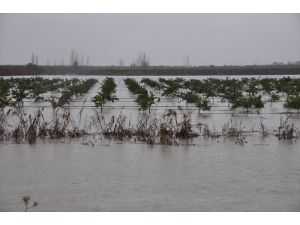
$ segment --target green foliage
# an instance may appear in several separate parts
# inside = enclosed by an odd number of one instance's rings
[[[187,105],[189,103],[196,103],[194,102],[198,101],[199,97],[197,94],[193,94],[195,93],[188,91],[190,92],[182,93],[179,95],[182,99],[186,101]]]
[[[136,97],[135,101],[138,105],[140,107],[139,109],[144,111],[147,110],[150,114],[151,106],[156,103],[160,101],[160,98],[156,97],[152,92],[148,92],[146,88],[140,85],[135,79],[127,78],[123,80],[128,89],[131,94],[136,95]],[[145,80],[145,78],[143,83],[152,83],[148,81],[150,80]]]
[[[11,87],[11,83],[7,80],[2,78],[0,78],[0,108],[2,108],[10,104],[11,100],[9,96],[9,92]]]
[[[254,97],[252,96],[243,96],[237,99],[237,100],[233,102],[232,109],[234,109],[240,107],[245,108],[248,114],[249,111],[249,108],[254,107],[258,109],[263,108],[264,106],[264,104],[261,98],[261,96]]]
[[[115,94],[116,92],[116,88],[117,86],[113,78],[107,77],[106,77],[102,83],[101,86],[101,90],[97,95],[92,98],[92,100],[97,108],[100,107],[102,113],[103,107],[107,102],[113,102],[118,100],[118,99]]]
[[[15,99],[14,104],[17,105],[23,105],[23,99],[27,97],[27,94],[25,89],[23,88],[19,88],[21,87],[14,89],[12,92],[12,98]]]
[[[276,101],[279,101],[280,100],[280,96],[279,95],[274,93],[270,93],[270,102],[272,103]]]
[[[186,101],[187,105],[189,103],[193,103],[195,105],[199,112],[202,110],[203,111],[209,111],[211,108],[210,104],[209,106],[209,101],[207,99],[203,99],[198,95],[192,92],[187,92],[183,94],[181,94],[181,98]]]
[[[185,88],[184,83],[185,80],[183,78],[169,79],[160,78],[159,81],[160,84],[161,82],[163,92],[162,95],[162,96],[171,97],[177,97],[181,89]]]
[[[149,78],[142,78],[141,83],[143,83],[153,89],[157,91],[160,91],[162,88],[162,86],[158,81],[152,80]]]
[[[209,111],[211,108],[210,104],[209,106],[209,101],[207,99],[203,99],[199,98],[195,103],[195,105],[199,112],[201,111],[199,110],[205,111]]]
[[[298,95],[290,95],[286,100],[286,101],[284,105],[284,107],[288,108],[297,109],[297,110],[299,114],[300,106],[300,96]]]
[[[27,78],[20,78],[0,79],[0,107],[4,107],[10,105],[23,105],[24,98],[31,98],[37,101],[44,100],[43,94],[49,92],[62,93],[61,97],[57,100],[53,98],[49,100],[52,104],[54,108],[60,106],[62,106],[67,103],[71,100],[73,96],[77,96],[82,95],[88,92],[89,90],[97,81],[96,79],[89,79],[82,81],[78,79],[48,79],[40,77],[31,77]]]
[[[107,101],[107,100],[104,95],[103,95],[100,91],[97,95],[92,98],[92,102],[94,102],[94,103],[97,108],[100,107],[102,112],[103,106]]]
[[[147,90],[140,85],[135,79],[130,78],[126,78],[125,80],[124,78],[124,82],[129,92],[134,95],[138,95],[144,93],[142,92],[147,92]]]
[[[140,94],[139,94],[135,100],[136,103],[140,106],[140,110],[146,111],[147,109],[150,114],[151,106],[156,103],[160,101],[160,98],[156,97],[155,97],[153,93],[144,92]]]
[[[229,107],[231,103],[233,109],[240,107],[247,109],[252,107],[259,108],[264,106],[261,95],[268,96],[271,102],[280,100],[280,96],[288,96],[284,107],[298,109],[295,102],[300,93],[300,79],[288,77],[276,78],[264,78],[260,79],[254,78],[248,78],[236,79],[232,78],[222,79],[212,77],[208,79],[184,79],[180,77],[173,79],[160,78],[156,80],[149,78],[142,78],[140,83],[130,77],[123,80],[130,93],[136,96],[135,102],[139,105],[142,110],[150,109],[152,105],[160,99],[154,95],[158,94],[167,97],[184,99],[189,104],[194,104],[200,110],[210,110],[209,99],[219,97],[223,101],[227,101]],[[61,107],[67,104],[74,98],[86,94],[98,80],[92,79],[83,80],[77,79],[62,79],[58,78],[52,79],[47,79],[40,77],[27,77],[23,78],[0,78],[0,108],[8,106],[23,105],[24,98],[33,99],[39,101],[43,100],[51,102],[53,107]],[[108,102],[113,102],[117,100],[115,95],[116,89],[116,85],[113,78],[105,78],[101,86],[101,90],[92,100],[97,107],[102,107]],[[53,99],[44,99],[47,93],[52,95]],[[53,97],[58,93],[60,97]]]
[[[97,82],[97,80],[95,79],[80,80],[76,78],[75,78],[68,80],[64,80],[64,87],[61,89],[63,89],[61,92],[61,96],[56,102],[53,98],[51,101],[53,108],[65,106],[64,105],[69,103],[75,95],[75,97],[81,96],[87,93]]]

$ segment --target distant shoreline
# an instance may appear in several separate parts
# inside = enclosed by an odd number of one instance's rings
[[[57,66],[35,65],[30,64],[26,65],[0,65],[0,76],[39,75],[86,75],[111,76],[109,75],[118,76],[207,76],[215,76],[246,75],[300,75],[300,65],[282,65],[278,66],[272,65],[256,66],[258,65],[240,66],[208,66],[188,67],[166,66],[150,66],[145,68],[139,67],[128,67],[106,66]]]

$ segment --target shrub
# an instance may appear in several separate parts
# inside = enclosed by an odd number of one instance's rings
[[[288,108],[297,109],[297,113],[299,113],[300,109],[300,96],[298,95],[291,95],[289,96],[288,96],[284,105],[284,107]]]

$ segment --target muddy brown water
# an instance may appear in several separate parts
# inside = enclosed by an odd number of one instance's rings
[[[97,138],[92,138],[73,140],[39,140],[34,146],[26,143],[18,144],[8,141],[0,143],[0,211],[24,211],[25,207],[22,201],[22,196],[29,195],[33,201],[37,201],[39,205],[29,211],[300,211],[300,147],[299,140],[288,141],[280,140],[273,136],[262,138],[254,135],[246,138],[247,143],[240,145],[228,140],[221,138],[213,140],[199,137],[177,146],[156,145],[152,146],[130,141],[117,141]],[[238,111],[233,115],[226,107],[227,103],[223,103],[216,100],[211,112],[197,114],[195,109],[184,108],[182,112],[190,112],[195,123],[200,122],[207,123],[212,128],[220,130],[221,126],[231,118],[242,123],[245,129],[258,129],[261,120],[270,132],[278,127],[283,108],[282,103],[267,104],[260,113],[243,114]],[[134,104],[132,98],[122,84],[123,76],[115,79],[119,85],[117,95],[121,100],[106,107],[103,114],[109,119],[113,115],[119,115],[121,110],[131,120],[135,120],[140,114]],[[162,114],[167,107],[175,108],[179,105],[186,106],[176,100],[164,99],[158,107],[153,107],[152,113]],[[77,120],[82,102],[72,102],[71,106],[79,106],[72,109],[73,119]],[[31,106],[32,102],[25,102],[27,112],[33,112],[47,103],[35,103],[36,108]],[[87,118],[96,110],[86,107],[81,118]],[[80,100],[88,99],[96,93],[98,85],[89,94]],[[292,120],[299,128],[300,117],[295,115]],[[45,107],[45,114],[50,118],[52,109]]]
[[[263,139],[252,136],[245,145],[239,145],[221,139],[217,141],[199,139],[193,140],[194,145],[170,146],[157,145],[153,146],[125,142],[107,141],[96,141],[95,146],[83,145],[81,141],[55,141],[51,143],[39,143],[34,145],[22,144],[17,145],[9,143],[1,144],[0,159],[0,211],[21,211],[25,208],[20,198],[24,195],[29,195],[33,201],[38,201],[39,205],[30,211],[300,211],[300,146],[298,142],[280,141],[273,137]]]

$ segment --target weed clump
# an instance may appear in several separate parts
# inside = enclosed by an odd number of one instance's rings
[[[287,116],[284,120],[281,116],[280,120],[280,124],[275,134],[279,139],[290,139],[297,138],[299,135],[299,130],[295,127],[293,122],[291,122],[290,117],[291,116]]]
[[[131,139],[134,133],[130,128],[126,127],[126,116],[124,116],[120,114],[116,119],[113,115],[111,118],[111,121],[107,124],[103,130],[103,135],[106,137],[111,138],[115,138],[119,140],[123,140],[125,138]]]
[[[247,143],[246,138],[246,130],[245,132],[242,128],[242,122],[239,122],[239,123],[235,121],[235,123],[231,118],[228,122],[223,125],[222,132],[222,136],[224,136],[224,137],[234,141],[238,144],[242,144]]]
[[[30,206],[30,196],[24,196],[23,195],[22,200],[25,206],[25,208],[24,212],[27,212],[28,210],[38,206],[38,202],[34,201]]]
[[[189,114],[183,114],[183,118],[181,122],[177,124],[177,129],[175,135],[178,138],[185,139],[194,137],[198,136],[198,134],[192,130],[192,127],[191,118]]]

